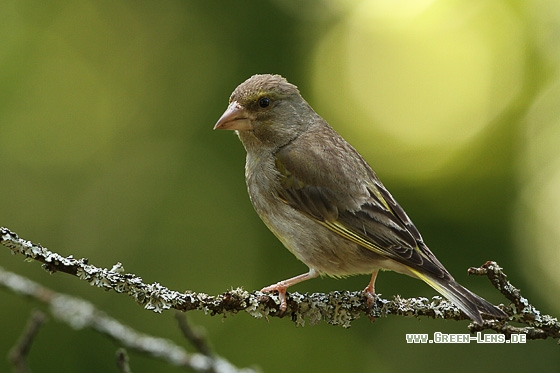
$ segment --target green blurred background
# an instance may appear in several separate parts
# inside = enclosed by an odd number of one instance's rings
[[[65,256],[88,257],[93,264],[109,268],[119,260],[129,272],[174,289],[219,294],[234,286],[254,290],[307,270],[266,229],[251,207],[244,185],[244,150],[232,132],[212,132],[233,88],[254,73],[280,73],[293,83],[320,114],[362,153],[417,225],[431,249],[462,284],[497,304],[505,301],[484,278],[467,278],[466,269],[494,259],[504,267],[510,279],[541,311],[560,316],[560,228],[560,4],[556,1],[411,0],[393,1],[279,1],[213,2],[181,1],[72,1],[1,1],[0,6],[0,134],[1,194],[0,224]],[[554,370],[560,363],[557,341],[532,341],[524,345],[406,345],[405,333],[465,333],[467,322],[382,318],[373,323],[361,318],[348,330],[323,324],[297,328],[287,319],[255,320],[245,313],[223,319],[194,312],[187,316],[205,329],[217,352],[239,366],[257,366],[268,372],[303,371],[391,371]],[[75,331],[53,319],[41,329],[31,351],[30,366],[36,371],[115,372],[114,353],[118,345],[91,331]],[[127,297],[97,289],[65,274],[48,275],[37,263],[28,263],[0,249],[0,265],[59,291],[83,297],[134,328],[183,343],[171,311],[158,316],[142,309]],[[0,352],[5,355],[20,334],[33,308],[42,306],[3,291],[0,312]],[[389,272],[379,276],[376,289],[384,296],[431,296],[435,293],[422,282]],[[368,283],[367,275],[342,280],[318,279],[294,287],[293,291],[359,290]],[[179,371],[131,352],[131,368],[136,372]],[[0,358],[0,372],[11,369],[8,363]]]

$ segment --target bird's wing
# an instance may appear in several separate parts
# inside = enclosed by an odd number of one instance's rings
[[[419,232],[403,210],[379,180],[373,171],[356,150],[341,138],[330,137],[326,141],[331,142],[334,147],[301,146],[301,144],[291,144],[279,150],[275,156],[275,163],[281,179],[278,195],[282,201],[309,216],[332,231],[381,256],[392,259],[405,265],[418,274],[428,272],[437,278],[452,278],[423,242]]]

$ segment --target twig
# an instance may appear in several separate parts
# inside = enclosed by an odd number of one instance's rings
[[[116,353],[116,360],[117,368],[118,366],[120,372],[125,373],[132,373],[132,372],[129,365],[129,360],[128,355],[125,349],[123,348],[119,348]]]
[[[198,351],[204,355],[209,357],[214,356],[214,352],[209,345],[208,341],[202,333],[194,329],[189,323],[185,314],[184,313],[176,312],[175,316],[178,322],[180,329],[185,337]]]
[[[469,268],[468,273],[474,275],[487,276],[495,288],[499,290],[512,304],[506,312],[510,315],[510,321],[514,321],[528,326],[526,327],[516,327],[512,326],[507,323],[490,323],[486,329],[491,329],[503,334],[508,338],[513,334],[526,334],[526,339],[545,339],[549,337],[556,338],[560,338],[560,324],[556,318],[543,314],[532,305],[521,295],[521,291],[514,286],[507,280],[507,276],[496,262],[490,261],[478,268],[473,267]],[[479,325],[473,324],[468,327],[472,333],[482,330]]]
[[[155,312],[160,312],[171,308],[181,311],[200,310],[211,315],[221,315],[234,314],[244,311],[257,318],[282,317],[277,296],[256,291],[250,293],[240,288],[227,291],[220,295],[215,296],[189,291],[182,293],[170,290],[158,283],[145,284],[140,277],[126,273],[119,262],[111,270],[99,268],[89,264],[87,259],[75,259],[71,256],[63,257],[41,246],[22,239],[6,228],[0,228],[0,243],[9,248],[14,254],[19,253],[29,258],[40,261],[48,272],[60,271],[74,275],[94,286],[129,294],[142,306]],[[349,327],[352,321],[364,315],[377,318],[389,315],[393,315],[461,320],[470,320],[455,305],[439,296],[435,296],[430,300],[422,297],[406,299],[396,296],[390,301],[377,296],[373,305],[370,309],[362,291],[350,292],[334,292],[326,294],[319,293],[307,294],[291,293],[288,298],[288,308],[286,313],[296,325],[303,326],[306,321],[313,324],[323,321],[333,325]],[[532,308],[525,311],[522,318],[511,319],[516,322],[525,323],[531,318],[543,321],[542,331],[549,337],[560,338],[560,323],[549,315],[541,315],[538,310]],[[472,331],[489,329],[510,334],[511,327],[507,321],[486,320],[484,325],[470,325]],[[472,273],[488,275],[495,286],[510,299],[521,299],[514,287],[503,286],[483,269],[473,269]],[[533,326],[526,330],[527,337],[541,337],[541,333],[531,333]],[[501,305],[502,309],[509,315],[513,315],[512,309]]]
[[[38,332],[40,327],[46,320],[46,315],[42,312],[37,310],[33,312],[20,338],[9,354],[9,359],[14,366],[14,371],[18,373],[26,373],[30,372],[27,363],[27,356],[30,350],[32,344]]]

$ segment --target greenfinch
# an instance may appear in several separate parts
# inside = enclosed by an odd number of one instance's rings
[[[279,292],[281,313],[287,309],[286,290],[292,285],[322,275],[337,277],[359,274],[371,274],[371,280],[365,290],[369,305],[374,304],[375,280],[379,270],[390,270],[417,278],[425,282],[452,302],[476,323],[483,324],[481,313],[497,319],[506,317],[505,313],[487,301],[458,284],[426,245],[416,227],[360,154],[331,127],[303,98],[296,87],[280,76],[267,74],[253,76],[238,86],[230,96],[228,107],[213,129],[235,130],[247,153],[245,169],[246,182],[250,199],[260,218],[289,251],[310,268],[308,272],[264,288],[263,292]]]

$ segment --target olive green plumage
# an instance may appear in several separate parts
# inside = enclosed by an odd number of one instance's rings
[[[482,323],[481,313],[498,318],[506,317],[504,313],[485,300],[458,284],[423,242],[422,237],[412,222],[359,153],[319,116],[302,97],[296,87],[277,75],[255,75],[237,87],[230,97],[230,105],[214,128],[235,130],[247,152],[245,175],[250,199],[256,211],[267,226],[290,251],[310,268],[310,272],[268,287],[262,291],[279,291],[285,309],[285,291],[288,286],[318,275],[341,276],[373,273],[372,281],[366,291],[372,293],[376,274],[379,269],[391,270],[421,279],[450,300],[477,323]]]

